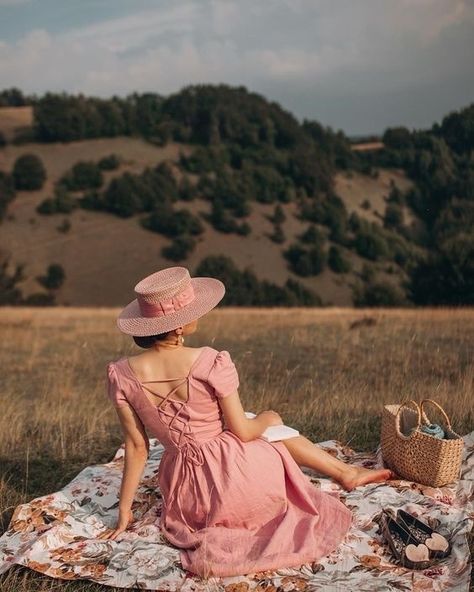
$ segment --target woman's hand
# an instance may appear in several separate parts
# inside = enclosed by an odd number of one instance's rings
[[[115,540],[117,536],[126,531],[129,525],[133,522],[134,518],[132,511],[128,510],[129,511],[119,511],[119,516],[118,520],[117,525],[114,529],[108,529],[99,535],[98,538],[102,539],[106,539]]]
[[[279,414],[272,410],[268,410],[262,412],[257,415],[258,418],[262,418],[267,426],[268,427],[277,425],[281,425],[284,423],[281,418]]]

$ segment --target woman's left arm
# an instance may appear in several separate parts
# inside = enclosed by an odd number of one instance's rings
[[[149,451],[149,441],[142,423],[133,409],[129,404],[116,408],[117,413],[122,427],[125,445],[125,450],[124,467],[120,491],[119,504],[119,516],[116,528],[102,533],[98,538],[110,539],[114,539],[121,533],[125,531],[130,523],[133,519],[131,508],[148,455]]]

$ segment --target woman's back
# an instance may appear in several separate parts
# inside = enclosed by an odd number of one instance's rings
[[[206,345],[196,353],[192,350],[193,358],[189,357],[187,371],[178,376],[167,376],[157,382],[139,379],[132,367],[128,358],[124,357],[108,365],[108,394],[116,407],[131,405],[145,428],[152,436],[158,438],[167,448],[180,447],[186,441],[203,442],[220,434],[224,429],[222,413],[218,403],[218,399],[236,390],[240,384],[236,368],[227,351],[219,351]],[[159,370],[164,374],[173,370],[169,357]],[[142,368],[151,374],[158,371],[157,364],[152,367],[148,362]],[[169,389],[168,382],[173,385]]]
[[[133,370],[128,359],[124,357],[108,365],[108,393],[115,406],[130,405],[148,432],[162,442],[165,448],[156,480],[164,501],[160,524],[164,536],[173,544],[181,549],[181,561],[185,568],[204,577],[211,575],[232,575],[301,564],[325,555],[335,549],[348,529],[352,518],[351,512],[337,499],[316,489],[302,472],[282,442],[269,443],[261,437],[245,442],[225,427],[219,401],[235,392],[239,385],[238,373],[229,353],[206,346],[190,362],[186,376],[164,376],[186,385],[187,400],[174,398],[170,391],[160,390],[159,402],[152,402],[151,395]],[[156,368],[142,366],[143,378],[149,379]],[[173,368],[162,365],[163,374]]]

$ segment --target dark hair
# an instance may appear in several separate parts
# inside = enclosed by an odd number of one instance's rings
[[[156,341],[161,341],[167,338],[173,331],[167,332],[149,336],[133,336],[133,339],[138,346],[142,348],[147,349],[152,348]]]

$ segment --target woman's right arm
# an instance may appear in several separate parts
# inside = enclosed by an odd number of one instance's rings
[[[222,410],[227,428],[240,439],[245,442],[258,438],[270,426],[284,424],[278,413],[270,410],[261,412],[257,417],[250,419],[246,417],[238,392],[234,391],[235,392],[219,398],[219,403]]]

